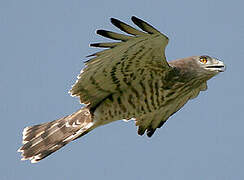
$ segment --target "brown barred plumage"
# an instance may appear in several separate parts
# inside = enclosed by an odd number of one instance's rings
[[[25,160],[29,159],[33,163],[37,162],[44,158],[50,154],[56,151],[68,143],[84,135],[89,132],[92,128],[93,124],[92,117],[89,110],[86,108],[84,108],[70,115],[63,118],[46,123],[34,126],[26,127],[23,132],[23,146],[17,151],[22,152],[23,159],[21,160]]]
[[[23,145],[19,150],[22,154],[24,160],[28,159],[32,162],[37,162],[59,149],[71,141],[80,137],[97,127],[111,122],[123,119],[134,119],[138,128],[138,134],[142,135],[146,132],[147,136],[151,137],[154,133],[156,129],[162,127],[169,117],[176,112],[189,100],[196,97],[200,91],[207,90],[207,80],[214,76],[225,69],[225,65],[220,61],[214,58],[207,56],[196,56],[175,60],[168,63],[165,57],[165,48],[168,43],[168,37],[161,33],[153,27],[144,21],[133,16],[131,19],[142,31],[139,30],[116,19],[111,18],[112,24],[129,35],[121,34],[104,30],[98,30],[96,34],[115,40],[119,40],[118,42],[98,43],[90,44],[94,47],[109,48],[107,49],[90,55],[91,59],[85,63],[86,66],[79,76],[77,81],[70,91],[72,96],[78,96],[80,100],[86,106],[75,113],[66,117],[50,122],[25,128],[23,132]]]

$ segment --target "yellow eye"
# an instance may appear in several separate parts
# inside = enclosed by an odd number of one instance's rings
[[[203,56],[201,57],[200,58],[200,62],[206,64],[208,60],[207,61],[207,57]]]

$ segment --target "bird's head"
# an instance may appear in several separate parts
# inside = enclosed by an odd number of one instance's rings
[[[216,75],[220,72],[224,72],[226,68],[225,64],[221,61],[216,58],[211,57],[206,55],[201,55],[203,56],[193,56],[192,58],[192,62],[193,60],[196,64],[196,68],[193,71],[195,70],[198,77],[202,77],[203,79],[207,80]]]
[[[225,64],[221,61],[216,58],[215,58],[205,55],[201,56],[194,56],[186,58],[175,60],[170,62],[170,64],[180,70],[181,73],[186,79],[191,78],[199,78],[205,80],[207,80],[216,75],[220,72],[224,72],[226,68]]]
[[[220,72],[224,72],[226,68],[225,64],[221,61],[216,58],[211,57],[206,55],[201,55],[203,56],[193,56],[191,59],[193,65],[194,63],[196,64],[192,66],[196,68],[192,69],[194,73],[195,70],[195,72],[198,77],[202,77],[203,79],[207,80],[216,75]]]
[[[226,67],[224,63],[221,61],[215,58],[209,56],[203,55],[205,56],[198,56],[194,57],[194,60],[198,63],[199,67],[200,67],[206,72],[212,74],[210,73],[216,74],[220,72],[224,72]]]

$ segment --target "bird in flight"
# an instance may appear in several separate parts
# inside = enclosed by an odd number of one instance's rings
[[[138,129],[138,134],[142,136],[145,132],[149,138],[152,136],[157,128],[162,127],[169,117],[179,110],[187,101],[198,96],[199,92],[207,89],[207,81],[214,76],[226,69],[224,63],[215,58],[205,55],[183,58],[166,62],[165,49],[168,43],[168,37],[144,21],[134,16],[131,19],[134,24],[138,26],[141,30],[135,28],[117,19],[111,18],[111,23],[118,28],[128,34],[122,34],[104,30],[97,30],[97,34],[118,41],[90,44],[94,47],[107,48],[91,55],[89,60],[85,63],[85,67],[70,91],[71,95],[79,97],[81,103],[86,105],[74,113],[65,117],[49,122],[28,127],[23,130],[23,145],[18,151],[22,153],[22,160],[29,160],[33,163],[37,162],[74,140],[81,137],[97,127],[119,120],[125,119],[128,120],[133,118]]]

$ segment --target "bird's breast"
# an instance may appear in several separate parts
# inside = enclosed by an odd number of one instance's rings
[[[115,93],[106,98],[96,109],[94,113],[96,119],[106,124],[112,121],[123,119],[129,119],[139,117],[146,114],[154,112],[165,106],[169,103],[173,103],[173,101],[183,93],[185,93],[186,89],[187,89],[184,85],[184,83],[169,81],[171,82],[165,82],[165,79],[160,78],[145,78],[140,80],[136,82],[132,82],[130,86],[129,86],[123,91]]]

